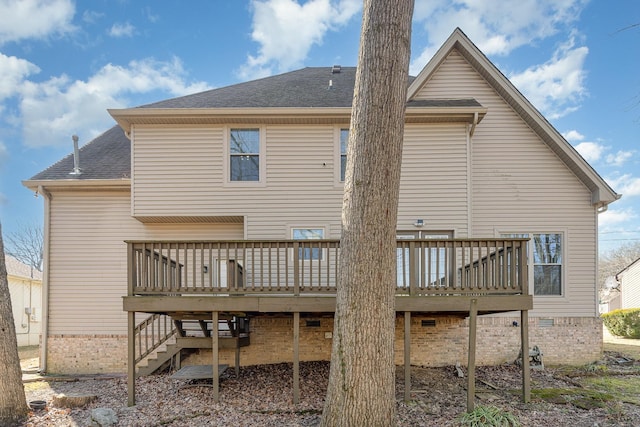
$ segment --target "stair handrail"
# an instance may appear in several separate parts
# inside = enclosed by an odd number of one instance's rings
[[[138,348],[140,355],[135,358],[135,364],[137,364],[146,357],[179,332],[170,317],[166,315],[156,313],[141,321],[134,329],[134,338]],[[143,334],[143,333],[150,329],[150,333]]]

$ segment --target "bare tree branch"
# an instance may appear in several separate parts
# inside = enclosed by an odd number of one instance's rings
[[[34,224],[27,225],[22,223],[18,231],[9,233],[5,237],[6,239],[7,253],[16,258],[23,263],[30,266],[39,271],[43,270],[43,230],[41,226]]]

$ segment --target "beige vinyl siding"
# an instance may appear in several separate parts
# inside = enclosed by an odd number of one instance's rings
[[[333,183],[333,127],[282,127],[274,126],[262,130],[266,141],[266,186],[228,183],[223,172],[227,154],[224,149],[223,138],[227,127],[197,128],[166,128],[136,127],[134,143],[135,162],[133,183],[134,189],[133,214],[141,216],[216,216],[235,215],[248,217],[247,238],[289,238],[288,226],[333,224],[326,237],[338,237],[340,226],[341,188],[337,188]],[[176,145],[181,152],[178,160],[172,165]],[[191,158],[199,158],[195,167],[188,167]],[[163,159],[158,168],[157,159]]]
[[[533,316],[593,316],[597,314],[596,305],[595,267],[596,212],[590,202],[591,196],[589,191],[468,63],[455,50],[441,65],[418,95],[418,99],[435,98],[474,98],[489,109],[484,119],[477,127],[471,144],[472,158],[472,232],[470,237],[496,236],[500,233],[564,233],[564,297],[535,297]]]
[[[149,212],[163,211],[164,215],[181,216],[218,216],[216,208],[221,205],[220,200],[216,198],[216,190],[222,183],[224,171],[223,156],[223,129],[212,127],[190,127],[189,129],[154,126],[134,129],[134,141],[132,156],[132,172],[134,178],[132,182],[133,199],[132,210],[133,215],[144,215]]]
[[[126,240],[147,239],[243,239],[243,224],[154,224],[144,225],[130,216],[130,192],[91,192],[77,191],[73,192],[52,192],[51,217],[49,295],[50,301],[49,334],[126,334],[126,313],[122,311],[122,298],[127,292]]]
[[[326,238],[339,238],[341,225],[342,187],[336,187],[334,183],[334,126],[267,126],[265,130],[266,140],[266,166],[267,180],[264,188],[248,191],[250,200],[258,201],[248,213],[248,233],[251,238],[291,238],[291,227],[324,227]]]
[[[450,124],[446,125],[406,125],[405,130],[399,208],[399,230],[415,230],[413,223],[418,219],[423,219],[425,223],[423,229],[438,230],[454,230],[456,237],[467,235],[467,149],[466,126],[462,124]]]
[[[342,184],[337,184],[335,161],[339,162],[336,126],[265,126],[266,183],[253,185],[236,185],[226,182],[223,172],[226,153],[223,147],[223,136],[228,127],[136,127],[134,135],[133,216],[170,216],[245,216],[247,220],[247,239],[291,238],[290,227],[324,227],[327,239],[340,237],[342,196]],[[399,229],[412,229],[416,218],[428,218],[429,227],[467,231],[466,133],[464,124],[443,125],[408,125],[403,160]]]

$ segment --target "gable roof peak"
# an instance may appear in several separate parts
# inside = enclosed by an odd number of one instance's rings
[[[513,84],[466,35],[460,28],[456,28],[421,71],[409,87],[407,97],[409,101],[416,97],[437,71],[442,64],[454,50],[465,59],[469,64],[493,89],[527,124],[567,166],[584,184],[591,192],[593,205],[604,211],[608,204],[621,198],[584,159]]]

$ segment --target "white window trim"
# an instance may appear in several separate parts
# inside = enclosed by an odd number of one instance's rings
[[[264,126],[256,125],[249,125],[243,124],[241,125],[229,125],[224,127],[223,147],[224,159],[224,181],[223,179],[224,186],[243,187],[262,187],[266,185],[266,133]],[[259,181],[232,181],[230,178],[230,135],[231,129],[259,129]]]
[[[543,300],[547,302],[564,302],[568,301],[567,294],[568,260],[567,255],[568,233],[566,229],[534,229],[526,231],[509,229],[505,230],[498,230],[494,230],[496,238],[502,238],[502,235],[509,234],[528,234],[531,239],[528,243],[527,257],[528,267],[528,294],[532,296],[537,300]],[[560,295],[535,295],[534,274],[534,263],[532,241],[534,234],[562,234],[562,246],[561,253],[562,257],[561,272],[561,291]]]

